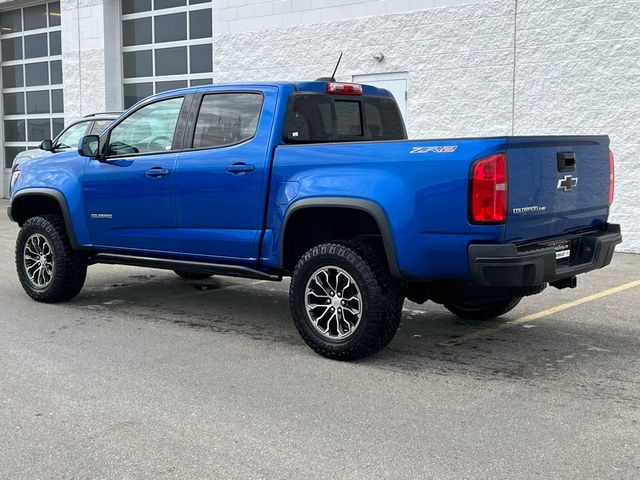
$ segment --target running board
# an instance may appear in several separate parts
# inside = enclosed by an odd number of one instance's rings
[[[265,280],[278,281],[282,280],[282,276],[272,275],[248,267],[180,260],[135,256],[119,254],[103,253],[98,253],[89,258],[90,264],[100,263],[105,264],[124,265],[145,267],[171,270],[186,271],[191,273],[216,274],[221,275]]]

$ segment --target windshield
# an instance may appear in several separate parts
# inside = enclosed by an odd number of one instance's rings
[[[86,121],[72,125],[60,135],[55,146],[56,149],[66,149],[71,148],[77,146],[81,138],[84,136],[88,126],[92,122]]]

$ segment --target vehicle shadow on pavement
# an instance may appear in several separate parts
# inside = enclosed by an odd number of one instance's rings
[[[526,381],[535,377],[559,378],[565,371],[590,371],[603,361],[603,357],[618,356],[617,361],[633,360],[639,341],[592,324],[587,328],[577,320],[562,318],[525,325],[516,325],[455,346],[442,347],[439,343],[500,324],[517,317],[517,313],[486,322],[469,321],[457,318],[438,305],[426,304],[418,308],[406,301],[402,323],[396,336],[388,347],[372,357],[355,362],[355,368],[364,367],[401,371],[416,375],[472,375],[478,378],[508,378]],[[128,314],[129,321],[169,322],[181,327],[226,334],[241,335],[257,341],[279,344],[283,348],[295,348],[298,356],[303,345],[290,317],[287,284],[267,283],[221,278],[198,282],[185,282],[161,271],[158,275],[136,276],[110,276],[107,283],[90,282],[77,299],[68,305],[95,311],[103,316]],[[310,350],[303,349],[309,355],[315,355]]]

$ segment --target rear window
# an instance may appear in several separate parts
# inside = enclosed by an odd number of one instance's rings
[[[372,97],[347,98],[323,94],[295,94],[290,97],[287,120],[285,125],[284,138],[287,143],[312,143],[371,140],[399,140],[406,139],[406,133],[401,114],[394,100],[386,97]]]

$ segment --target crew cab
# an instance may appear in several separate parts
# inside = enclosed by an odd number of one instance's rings
[[[165,92],[138,102],[99,135],[85,135],[75,151],[23,162],[12,174],[9,216],[21,226],[16,249],[17,274],[26,293],[39,302],[69,301],[81,291],[89,265],[103,263],[170,269],[188,281],[218,274],[278,281],[290,275],[290,303],[293,320],[304,341],[320,355],[348,361],[370,355],[389,343],[399,327],[405,297],[416,302],[435,301],[461,317],[480,320],[497,317],[513,309],[523,297],[541,292],[549,284],[558,288],[576,287],[576,275],[607,266],[621,237],[619,225],[607,223],[614,190],[614,166],[607,136],[511,137],[409,140],[397,105],[390,92],[371,86],[330,81],[210,85]]]

